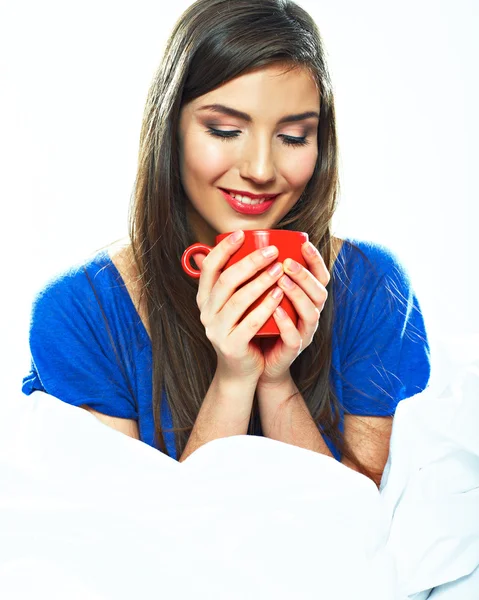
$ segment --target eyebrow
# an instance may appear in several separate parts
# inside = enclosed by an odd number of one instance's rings
[[[211,104],[202,106],[197,110],[210,110],[215,112],[242,119],[247,122],[252,122],[253,120],[249,114],[243,112],[221,104]],[[277,122],[280,124],[301,121],[313,117],[317,118],[319,121],[319,114],[314,111],[310,111],[302,113],[284,116]]]

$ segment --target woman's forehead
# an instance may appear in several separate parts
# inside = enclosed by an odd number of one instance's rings
[[[233,110],[229,112],[230,116],[236,116],[246,121],[254,121],[254,113],[259,109],[260,114],[265,111],[270,115],[278,111],[278,118],[291,113],[319,111],[319,92],[315,82],[307,69],[298,69],[285,73],[283,68],[274,65],[243,74],[229,81],[188,103],[188,112],[204,112],[229,114],[227,110],[222,110],[225,106],[236,109],[239,114],[235,115]]]

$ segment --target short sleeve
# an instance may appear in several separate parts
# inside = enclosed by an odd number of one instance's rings
[[[354,315],[350,320],[349,344],[342,361],[342,400],[345,413],[367,416],[392,416],[400,400],[413,396],[426,388],[430,375],[430,350],[423,317],[418,300],[412,288],[408,274],[393,253],[382,248],[380,255],[381,259],[376,273],[381,273],[374,284],[365,276],[366,283],[355,295]]]
[[[23,380],[22,390],[27,396],[36,390],[44,391],[70,404],[77,406],[84,404],[107,415],[138,420],[138,414],[133,397],[115,350],[114,340],[98,301],[86,278],[80,271],[51,281],[35,298],[32,306],[29,336],[31,359],[31,370]]]

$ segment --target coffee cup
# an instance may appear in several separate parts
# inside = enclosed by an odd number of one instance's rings
[[[256,250],[272,245],[278,247],[278,254],[275,262],[284,262],[287,258],[291,258],[307,269],[307,265],[301,251],[302,245],[308,241],[308,234],[304,232],[275,229],[263,229],[261,230],[244,230],[244,241],[238,249],[230,258],[224,266],[224,270]],[[201,271],[193,268],[190,262],[191,256],[197,253],[208,254],[213,248],[208,245],[199,242],[191,245],[184,251],[181,261],[182,267],[187,274],[195,279],[200,277]],[[280,333],[273,316],[271,315],[254,337],[270,337],[279,336]],[[293,305],[285,294],[280,302],[279,306],[284,309],[293,322],[297,327],[298,316]],[[259,305],[276,285],[275,283],[258,298],[254,301],[244,313],[243,318]],[[216,246],[233,232],[216,235],[215,244]],[[241,285],[238,289],[242,287],[258,276],[262,272],[268,269],[272,262]]]

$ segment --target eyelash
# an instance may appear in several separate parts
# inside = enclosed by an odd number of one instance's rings
[[[207,132],[214,137],[218,137],[223,141],[233,140],[231,139],[237,138],[240,132],[232,131],[221,131],[210,127]],[[283,144],[289,146],[305,146],[310,143],[306,138],[306,136],[300,138],[282,135],[283,139]]]

